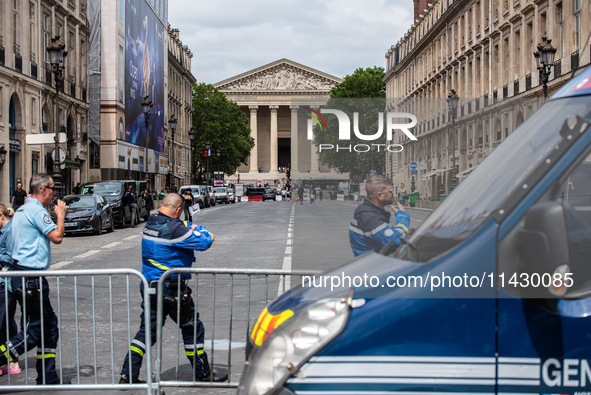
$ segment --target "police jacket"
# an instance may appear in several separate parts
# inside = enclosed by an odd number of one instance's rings
[[[393,245],[400,245],[400,238],[407,235],[410,218],[409,214],[401,210],[396,213],[396,226],[390,226],[390,213],[378,207],[367,199],[355,210],[353,219],[350,224],[349,235],[350,243],[355,256],[357,256],[381,246],[385,245],[393,239]]]
[[[144,228],[142,242],[142,272],[148,282],[157,281],[165,271],[176,268],[190,268],[194,260],[194,250],[206,250],[212,245],[212,238],[208,230],[200,225],[191,231],[192,222],[171,218],[159,212],[150,217]],[[190,274],[181,274],[185,278],[190,278]]]

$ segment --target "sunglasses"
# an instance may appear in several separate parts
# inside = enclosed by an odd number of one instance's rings
[[[55,186],[45,186],[45,188],[50,189],[53,191],[55,191]]]

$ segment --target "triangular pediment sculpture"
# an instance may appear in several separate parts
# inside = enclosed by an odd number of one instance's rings
[[[221,91],[318,91],[328,91],[334,86],[341,82],[341,79],[285,59],[280,60],[215,84],[213,85]]]

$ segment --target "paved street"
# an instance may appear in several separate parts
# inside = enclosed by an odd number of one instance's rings
[[[208,251],[196,253],[195,267],[205,268],[310,269],[324,269],[350,261],[354,258],[348,242],[348,225],[357,203],[324,200],[312,205],[307,201],[302,205],[278,201],[254,202],[220,205],[205,209],[194,217],[196,222],[204,225],[216,235],[216,241]],[[70,276],[59,279],[63,377],[73,378],[74,384],[80,376],[80,383],[107,383],[118,382],[121,365],[129,339],[134,337],[139,325],[140,301],[137,277],[114,276],[80,277],[75,282]],[[250,284],[250,298],[248,294],[248,282],[242,277],[200,275],[196,287],[194,278],[191,282],[198,310],[206,329],[206,349],[215,362],[225,364],[229,354],[232,360],[231,378],[234,383],[239,380],[244,357],[248,316],[251,324],[267,302],[277,296],[280,284],[277,278],[254,277]],[[52,247],[52,269],[110,269],[127,268],[141,271],[141,247],[142,222],[138,228],[116,229],[112,234],[104,233],[100,236],[79,235],[66,237],[61,245]],[[173,323],[168,321],[164,331],[164,351],[162,377],[166,380],[190,380],[190,369],[181,347],[177,365],[177,348],[172,345],[182,342]],[[430,212],[409,209],[412,215],[411,228],[419,225]],[[35,353],[28,353],[29,383],[35,383]],[[50,278],[53,309],[58,310],[57,286],[55,278]],[[212,389],[200,392],[215,394],[236,392],[232,390]],[[24,373],[10,378],[17,384],[24,383]],[[189,389],[170,388],[167,393],[189,393]],[[7,385],[7,376],[1,376],[0,385]],[[211,337],[214,341],[215,354],[211,352]],[[230,314],[235,320],[230,328]],[[145,365],[140,377],[145,379]],[[127,393],[146,393],[143,391],[127,391]],[[128,321],[127,312],[128,306],[131,313]],[[96,337],[96,352],[92,343]],[[20,366],[24,368],[24,358]]]

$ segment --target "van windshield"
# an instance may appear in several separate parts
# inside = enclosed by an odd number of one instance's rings
[[[454,191],[407,239],[416,249],[405,244],[394,252],[394,256],[404,259],[410,259],[420,262],[426,262],[452,248],[475,233],[487,220],[509,197],[538,166],[561,140],[560,130],[568,116],[577,115],[589,118],[591,109],[591,96],[549,101],[517,129],[477,167],[467,179],[459,185]]]
[[[103,196],[117,196],[121,195],[121,184],[119,183],[101,183],[99,184],[95,184],[94,189],[94,193]]]

